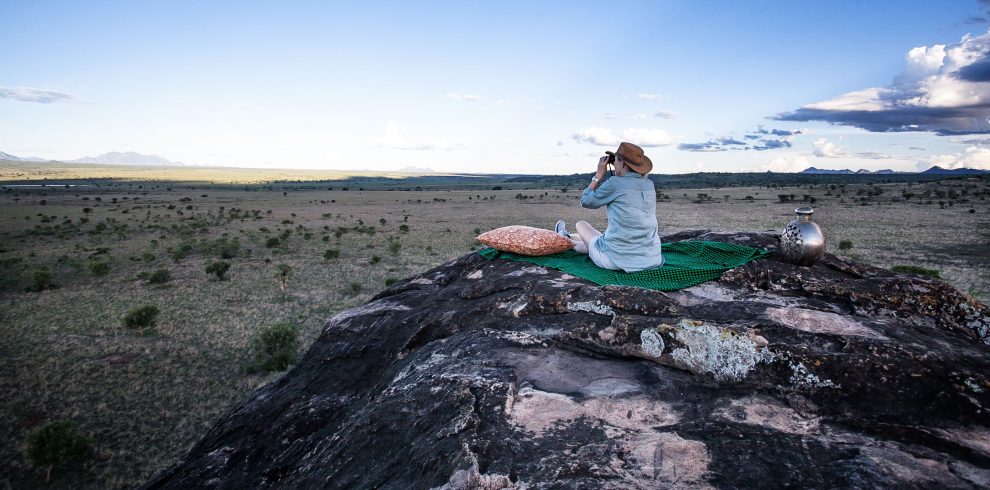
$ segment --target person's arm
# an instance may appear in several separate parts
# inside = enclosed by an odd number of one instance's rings
[[[611,190],[612,186],[606,185],[605,176],[607,165],[607,156],[603,156],[600,160],[594,177],[588,186],[584,190],[581,197],[581,205],[585,208],[595,209],[607,204],[612,201]],[[606,187],[602,188],[603,184]]]
[[[601,157],[598,164],[595,175],[593,177],[588,187],[593,191],[598,189],[602,185],[607,169],[607,163],[608,155]]]

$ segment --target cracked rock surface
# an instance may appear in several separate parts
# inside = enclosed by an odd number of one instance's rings
[[[365,305],[334,316],[299,364],[225,415],[183,459],[148,483],[149,488],[227,487],[428,488],[535,488],[910,487],[987,488],[990,484],[990,309],[939,280],[899,274],[827,256],[813,267],[792,266],[773,255],[727,272],[718,280],[669,294],[630,287],[600,286],[555,270],[470,254],[387,288]],[[696,238],[776,249],[777,237],[768,234],[686,232],[664,238],[665,242]]]

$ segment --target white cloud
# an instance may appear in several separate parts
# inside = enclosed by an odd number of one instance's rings
[[[819,138],[813,142],[813,153],[816,157],[831,158],[846,156],[848,153],[837,145],[826,138]]]
[[[799,172],[810,166],[809,160],[804,155],[793,155],[791,156],[779,157],[771,159],[770,161],[762,165],[761,168],[765,171],[777,172],[781,173],[790,172]]]
[[[62,92],[52,90],[24,87],[0,87],[0,99],[10,99],[27,102],[44,103],[50,103],[60,101],[70,101],[75,99],[72,95]]]
[[[918,168],[924,170],[933,165],[937,165],[943,168],[951,169],[964,168],[972,168],[986,170],[990,170],[990,147],[972,146],[960,153],[946,154],[932,156],[928,161],[923,161],[918,163]]]
[[[379,147],[400,150],[435,151],[448,151],[466,149],[470,149],[472,146],[458,140],[454,142],[426,140],[428,141],[408,141],[402,131],[398,123],[394,121],[389,121],[386,126],[383,132],[383,136],[378,142]]]
[[[868,89],[846,93],[825,101],[809,104],[802,108],[826,111],[879,111],[885,108],[880,96],[893,92],[889,89],[879,88],[868,88]]]
[[[774,119],[794,121],[822,121],[858,127],[874,132],[927,131],[942,135],[990,133],[990,35],[990,30],[978,36],[966,35],[957,44],[914,47],[907,52],[905,69],[890,85],[853,91],[826,100],[805,105],[794,111],[776,115]]]
[[[481,100],[480,96],[471,94],[447,93],[446,97],[457,100],[472,102],[480,101]]]
[[[617,146],[620,142],[625,141],[644,147],[668,146],[676,142],[676,138],[666,131],[659,129],[637,128],[624,129],[618,137],[609,128],[593,127],[578,131],[572,138],[580,142],[586,142],[602,146]]]
[[[906,56],[907,66],[901,80],[918,80],[926,76],[937,73],[942,66],[946,56],[945,44],[939,44],[929,47],[921,46],[909,50]]]
[[[618,138],[612,133],[610,129],[598,127],[592,127],[578,131],[572,138],[580,142],[587,142],[601,146],[616,146],[619,142]]]
[[[677,117],[677,113],[669,110],[658,110],[654,115],[655,117],[663,119],[673,119]]]
[[[636,98],[647,100],[661,100],[665,98],[662,94],[646,93],[640,93],[636,94]]]
[[[631,142],[643,147],[648,147],[667,146],[675,143],[675,137],[664,130],[656,129],[647,129],[631,128],[623,131],[622,136],[622,140]]]

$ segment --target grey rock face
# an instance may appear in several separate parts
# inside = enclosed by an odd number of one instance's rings
[[[487,261],[473,253],[396,284],[364,306],[334,316],[304,358],[290,373],[258,391],[227,415],[182,460],[147,484],[150,489],[188,487],[469,488],[858,487],[925,487],[974,488],[990,486],[990,357],[988,308],[942,282],[846,262],[828,254],[813,267],[795,267],[772,256],[727,272],[721,279],[669,294],[628,287],[602,287],[557,271],[504,260]],[[689,232],[663,238],[666,242],[700,237],[774,249],[777,240],[772,235]]]

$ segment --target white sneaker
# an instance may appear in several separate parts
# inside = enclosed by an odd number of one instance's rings
[[[563,237],[570,238],[570,234],[566,229],[566,222],[563,220],[559,220],[555,226],[555,232]]]

